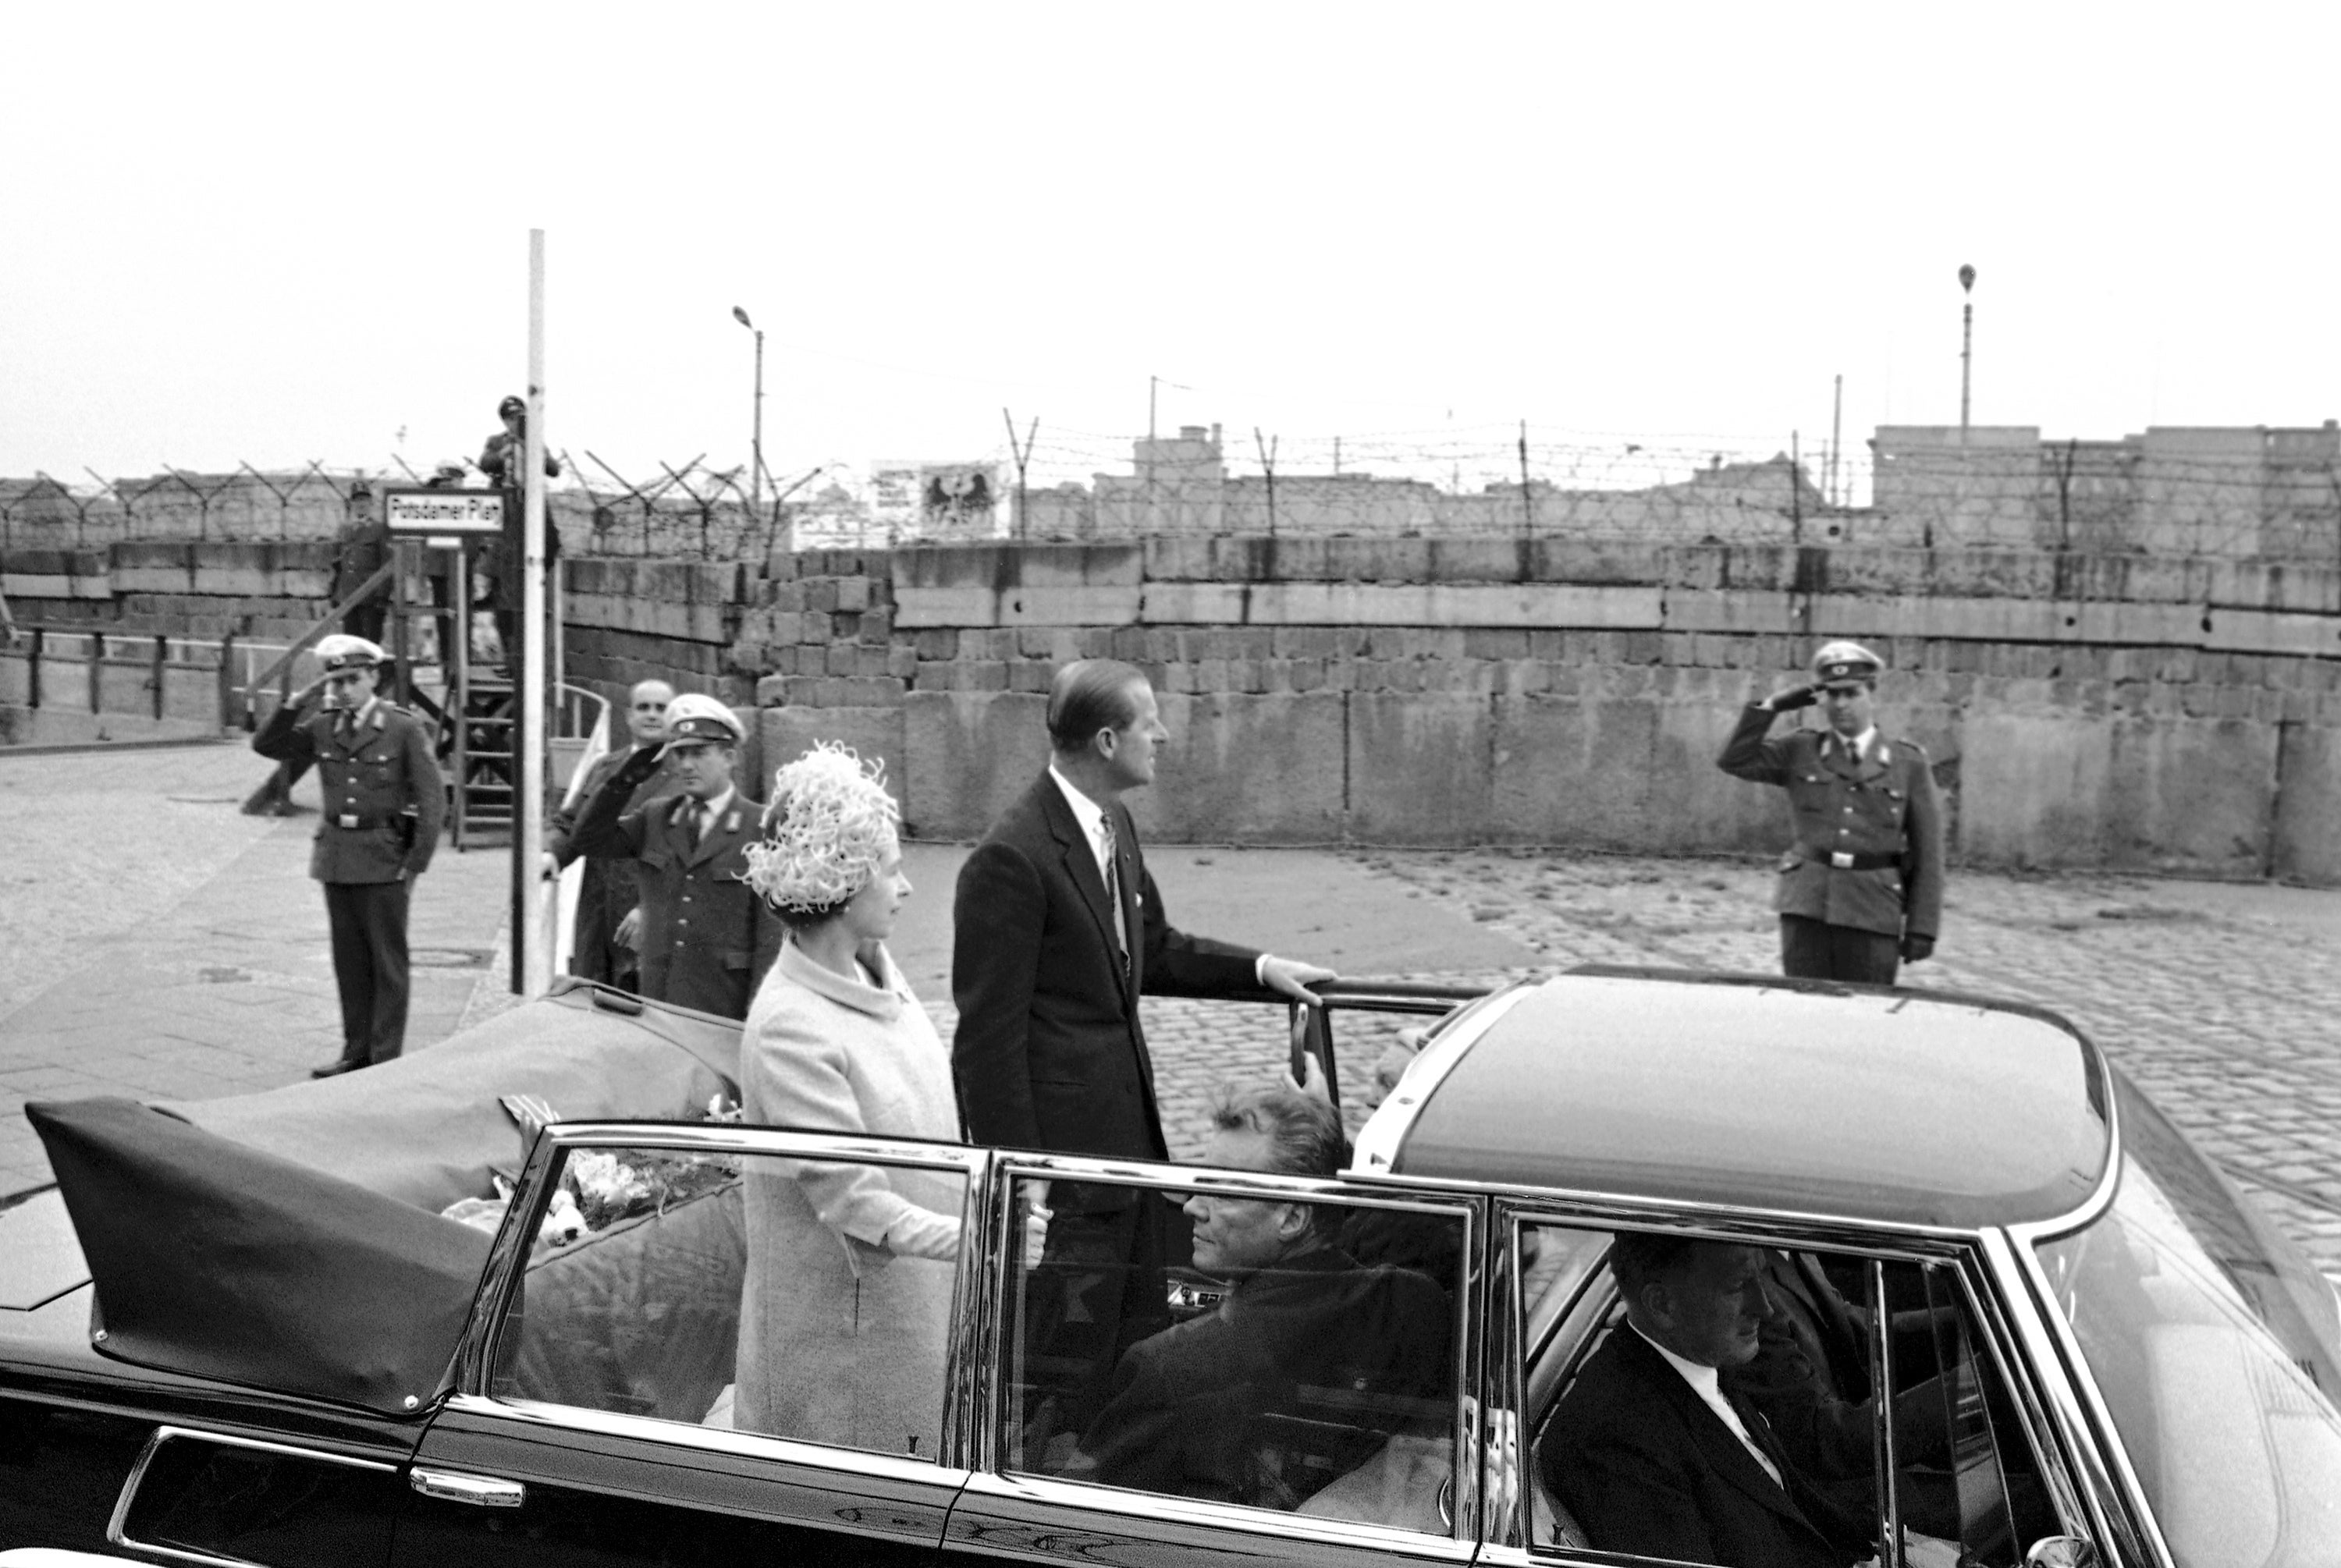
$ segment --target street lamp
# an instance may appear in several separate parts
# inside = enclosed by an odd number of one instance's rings
[[[1967,445],[1969,423],[1972,326],[1972,306],[1971,291],[1977,276],[1976,269],[1970,264],[1962,264],[1957,274],[1966,298],[1963,308],[1962,377],[1960,428],[1962,447]]]
[[[755,344],[755,363],[752,449],[752,513],[761,513],[761,481],[764,469],[761,453],[762,405],[764,394],[762,387],[763,332],[757,329],[743,308],[735,305],[732,311],[732,318],[753,332]]]

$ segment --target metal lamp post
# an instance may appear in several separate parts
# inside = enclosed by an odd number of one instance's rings
[[[762,407],[764,394],[762,387],[763,334],[761,329],[757,329],[743,308],[735,305],[732,311],[732,317],[754,334],[755,361],[752,449],[752,513],[761,513],[761,482],[764,470],[761,451]]]
[[[1966,298],[1963,308],[1962,374],[1960,422],[1961,445],[1967,445],[1969,426],[1972,329],[1972,304],[1971,291],[1977,276],[1976,269],[1971,264],[1963,264],[1958,271],[1957,277]]]

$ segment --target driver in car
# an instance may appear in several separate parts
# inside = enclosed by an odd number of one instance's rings
[[[1364,1459],[1428,1401],[1451,1406],[1449,1308],[1444,1290],[1410,1268],[1363,1265],[1340,1245],[1334,1229],[1342,1210],[1311,1204],[1198,1192],[1183,1206],[1194,1224],[1194,1266],[1231,1283],[1213,1310],[1135,1343],[1116,1365],[1107,1400],[1066,1472],[1070,1478],[1287,1511]],[[1348,1156],[1339,1115],[1326,1100],[1286,1086],[1220,1091],[1212,1107],[1214,1131],[1203,1163],[1220,1167],[1332,1177]]]
[[[1846,1568],[1872,1552],[1869,1523],[1841,1508],[1795,1468],[1762,1414],[1719,1375],[1756,1360],[1763,1326],[1773,1315],[1760,1249],[1670,1234],[1619,1233],[1609,1260],[1628,1315],[1588,1361],[1556,1411],[1539,1454],[1543,1477],[1598,1550],[1749,1568]]]

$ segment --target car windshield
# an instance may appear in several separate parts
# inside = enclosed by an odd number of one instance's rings
[[[2115,1203],[2096,1223],[2038,1247],[2056,1301],[2071,1325],[2174,1557],[2181,1568],[2324,1563],[2341,1534],[2341,1333],[2333,1290],[2292,1245],[2256,1216],[2214,1168],[2126,1082],[2117,1082],[2125,1154]]]

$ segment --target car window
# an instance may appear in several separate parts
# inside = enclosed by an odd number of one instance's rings
[[[1448,1534],[1453,1503],[1460,1323],[1468,1216],[1398,1204],[1291,1196],[1224,1173],[1170,1186],[1016,1180],[1011,1190],[1018,1215],[1048,1212],[1045,1246],[1011,1265],[999,1414],[1002,1468],[1013,1473]]]
[[[2089,1226],[2038,1246],[2053,1300],[2069,1325],[2176,1562],[2182,1566],[2325,1561],[2341,1534],[2341,1360],[2333,1294],[2286,1240],[2273,1234],[2150,1106],[2121,1083],[2125,1155],[2113,1206]]]
[[[1530,1545],[1718,1563],[1829,1552],[1850,1561],[1875,1555],[1883,1536],[1879,1409],[1892,1411],[1894,1503],[1904,1527],[1905,1560],[1917,1564],[2016,1564],[2030,1542],[2058,1532],[2045,1484],[1999,1369],[1981,1343],[1955,1265],[1870,1260],[1853,1254],[1716,1243],[1701,1258],[1680,1234],[1637,1233],[1631,1250],[1603,1233],[1554,1224],[1519,1227],[1523,1287],[1547,1275],[1546,1289],[1523,1288],[1519,1340],[1533,1455],[1526,1489]],[[1619,1279],[1631,1274],[1662,1292],[1639,1323],[1629,1323]],[[1881,1306],[1888,1315],[1890,1360],[1882,1360],[1876,1329]]]
[[[1896,1503],[1906,1535],[1928,1537],[1957,1547],[1960,1563],[2016,1564],[2033,1543],[2062,1532],[2037,1456],[2027,1440],[2008,1389],[1979,1335],[1972,1306],[1953,1265],[1894,1262],[1882,1266],[1883,1293],[1892,1328]]]
[[[561,1152],[553,1196],[507,1309],[493,1389],[498,1396],[931,1459],[940,1447],[964,1176],[957,1170],[824,1157],[637,1147],[575,1147]]]

